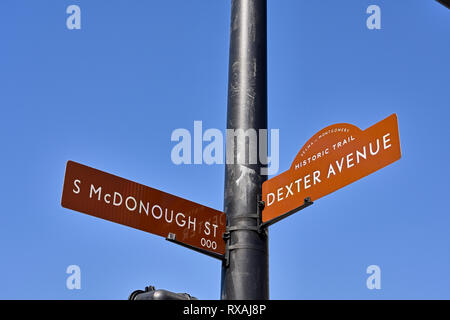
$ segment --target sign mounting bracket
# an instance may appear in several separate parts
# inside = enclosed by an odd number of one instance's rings
[[[295,213],[308,207],[314,203],[314,202],[311,201],[310,197],[308,197],[304,199],[304,204],[286,213],[268,221],[260,224],[259,227],[260,228],[266,228],[271,225],[277,222],[286,218]]]
[[[247,230],[254,231],[261,235],[266,235],[265,231],[261,227],[262,215],[262,211],[265,204],[263,200],[262,202],[260,193],[257,197],[257,213],[251,213],[244,215],[240,215],[234,216],[230,219],[236,220],[243,219],[256,219],[256,225],[252,226],[253,225],[226,226],[226,231],[223,235],[223,238],[226,243],[226,250],[224,258],[226,267],[229,267],[229,259],[230,251],[237,249],[251,249],[256,250],[265,251],[265,248],[261,247],[244,244],[237,243],[232,245],[230,244],[231,238],[231,232],[236,231],[243,230]]]

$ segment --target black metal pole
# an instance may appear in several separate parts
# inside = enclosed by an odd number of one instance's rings
[[[227,156],[231,151],[234,155],[235,164],[229,164],[227,159],[225,178],[224,211],[227,215],[228,234],[229,240],[227,247],[226,259],[222,267],[222,280],[221,299],[269,299],[268,248],[268,239],[266,229],[258,233],[257,204],[258,197],[261,193],[261,186],[266,177],[261,175],[261,170],[262,165],[258,158],[257,163],[251,163],[251,153],[253,149],[249,146],[251,139],[247,139],[244,144],[235,143],[229,144],[227,138]],[[252,130],[267,129],[267,0],[232,0],[231,11],[231,21],[228,98],[227,129],[235,129]],[[237,154],[246,155],[244,163],[237,163]],[[265,135],[259,139],[268,139]]]

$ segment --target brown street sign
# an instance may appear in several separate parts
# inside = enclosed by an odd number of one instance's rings
[[[329,126],[315,134],[303,147],[297,155],[289,170],[264,182],[262,189],[263,199],[266,204],[261,216],[264,223],[286,214],[295,212],[303,205],[306,198],[314,201],[364,177],[400,159],[401,155],[397,118],[396,113],[363,131],[354,125],[343,123]]]
[[[225,243],[222,237],[225,230],[226,218],[224,213],[196,203],[113,175],[69,160],[67,164],[61,203],[63,207],[161,236],[170,238],[191,246],[221,255],[225,254]]]

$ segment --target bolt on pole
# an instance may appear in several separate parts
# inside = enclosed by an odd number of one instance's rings
[[[258,198],[261,193],[261,187],[266,178],[261,173],[261,165],[259,149],[256,163],[251,163],[250,149],[251,138],[245,137],[245,143],[229,143],[227,137],[227,158],[229,153],[233,154],[234,160],[233,164],[226,163],[225,176],[224,211],[227,216],[227,244],[226,259],[222,266],[222,279],[221,298],[229,300],[244,299],[269,299],[268,244],[268,237],[267,230],[259,230],[258,225],[260,221],[258,217]],[[227,121],[227,129],[255,130],[259,137],[259,129],[267,129],[267,0],[232,0],[231,9],[231,22],[229,64]],[[245,163],[237,162],[238,155],[245,155]],[[268,139],[262,136],[257,139]]]

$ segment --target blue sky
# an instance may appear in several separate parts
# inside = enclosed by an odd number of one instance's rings
[[[109,1],[45,0],[4,0],[0,2],[0,100],[1,114],[0,139],[1,150],[0,299],[126,299],[132,291],[150,285],[178,292],[187,292],[201,299],[220,299],[221,262],[167,242],[163,238],[62,208],[60,204],[66,160],[71,160],[222,210],[223,207],[224,165],[174,165],[170,160],[172,130],[179,128],[193,130],[194,120],[203,120],[203,127],[225,130],[226,118],[230,1],[220,0]],[[316,202],[313,206],[270,227],[270,295],[272,299],[450,299],[450,233],[448,148],[450,107],[450,11],[432,0],[367,1],[268,0],[268,52],[269,126],[280,130],[280,173],[288,169],[297,152],[313,134],[332,123],[347,122],[364,129],[397,112],[403,159]],[[73,3],[81,7],[82,30],[66,29],[66,8]],[[81,267],[81,290],[66,289],[66,267],[75,264]],[[368,30],[366,8],[373,3],[381,7],[381,30]],[[366,268],[374,264],[381,267],[381,290],[368,290]]]

